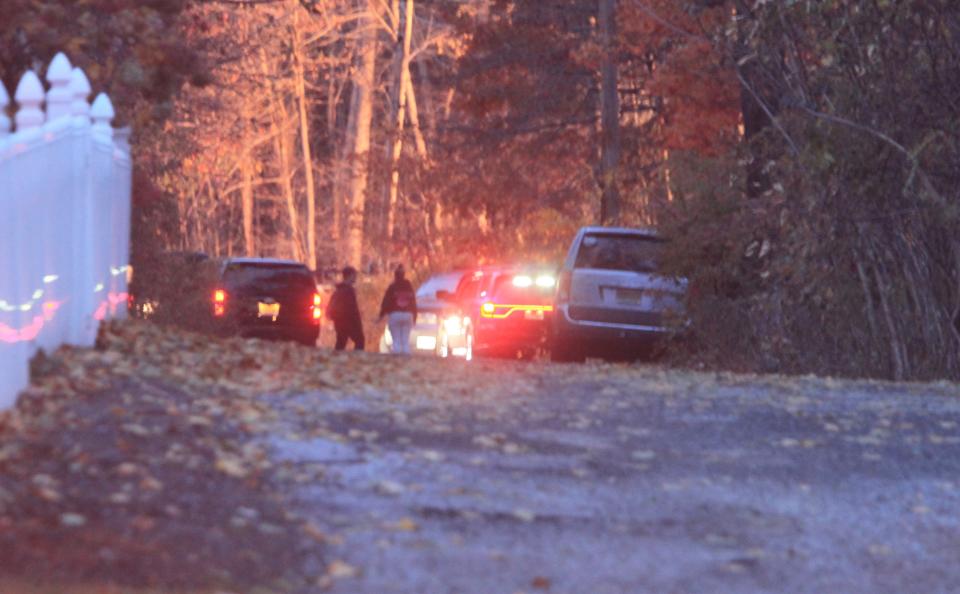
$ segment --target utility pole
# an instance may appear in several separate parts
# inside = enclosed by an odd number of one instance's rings
[[[617,177],[621,153],[620,110],[618,88],[618,73],[615,52],[616,30],[616,0],[598,0],[599,24],[602,51],[601,82],[601,144],[600,183],[602,192],[601,205],[601,225],[619,225],[621,216],[621,208]]]

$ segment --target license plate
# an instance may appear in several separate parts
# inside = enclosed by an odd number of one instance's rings
[[[258,319],[267,318],[271,318],[271,320],[275,322],[279,314],[280,308],[280,303],[270,303],[258,302]]]
[[[417,350],[434,350],[436,347],[436,337],[434,336],[421,335],[416,337],[416,346]]]
[[[544,320],[544,311],[540,310],[529,310],[524,313],[525,319],[530,320]]]
[[[640,303],[643,296],[643,291],[638,289],[616,289],[616,300],[621,303],[635,305]]]

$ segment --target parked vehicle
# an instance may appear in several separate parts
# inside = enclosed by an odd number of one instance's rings
[[[293,340],[309,345],[315,345],[318,338],[322,314],[321,299],[313,275],[305,265],[296,261],[262,258],[232,258],[224,261],[220,269],[219,280],[211,296],[213,317],[220,332],[226,334],[237,334],[247,337],[275,338]]]
[[[651,229],[585,227],[578,232],[572,243],[558,277],[551,341],[551,358],[556,361],[582,361],[587,355],[621,359],[634,359],[648,354],[658,341],[672,334],[683,324],[683,298],[688,282],[684,279],[668,278],[658,274],[658,262],[665,242]]]
[[[475,270],[462,279],[454,295],[440,296],[458,306],[466,339],[476,354],[490,356],[531,358],[545,347],[548,325],[553,309],[552,301],[555,281],[552,273],[530,269],[507,267],[489,267]]]
[[[206,290],[216,269],[216,263],[202,252],[161,252],[142,258],[134,270],[128,290],[128,306],[132,317],[154,320],[167,323],[174,323],[194,329],[202,329],[208,317],[209,309]]]
[[[438,299],[437,294],[452,294],[467,271],[454,271],[433,275],[418,288],[416,295],[418,311],[418,317],[410,337],[411,352],[434,354],[441,357],[456,356],[472,359],[472,346],[467,337],[466,328],[457,306],[449,301]],[[393,339],[387,327],[382,336],[379,347],[381,353],[389,353]]]

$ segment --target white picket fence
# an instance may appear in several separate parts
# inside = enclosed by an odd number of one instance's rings
[[[0,82],[0,410],[14,405],[18,393],[27,386],[29,361],[39,348],[50,352],[62,345],[93,346],[100,320],[123,317],[126,312],[132,163],[126,139],[112,128],[113,106],[105,94],[98,95],[92,105],[87,102],[92,90],[86,76],[61,53],[54,58],[46,72],[48,91],[33,70],[24,74],[16,90],[15,131],[7,114],[11,99]]]

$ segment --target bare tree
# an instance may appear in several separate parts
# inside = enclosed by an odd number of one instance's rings
[[[316,218],[316,198],[312,154],[310,142],[310,122],[308,117],[304,61],[304,52],[299,0],[291,0],[293,16],[292,24],[293,68],[294,82],[298,106],[301,147],[306,189],[307,209],[307,264],[311,269],[315,268],[317,263]]]
[[[355,99],[352,106],[352,146],[350,154],[350,179],[346,253],[348,261],[358,265],[362,263],[363,246],[364,212],[368,182],[368,157],[370,146],[377,45],[374,0],[368,0],[367,11],[360,23],[360,47],[357,67],[354,72]]]
[[[386,221],[386,238],[392,242],[395,238],[395,221],[398,198],[400,173],[399,164],[402,151],[408,89],[411,85],[410,80],[409,65],[411,41],[413,29],[414,0],[404,0],[405,10],[401,25],[400,0],[393,0],[393,11],[397,18],[396,27],[398,33],[397,38],[397,47],[395,95],[396,107],[394,134],[391,155],[391,169]]]

